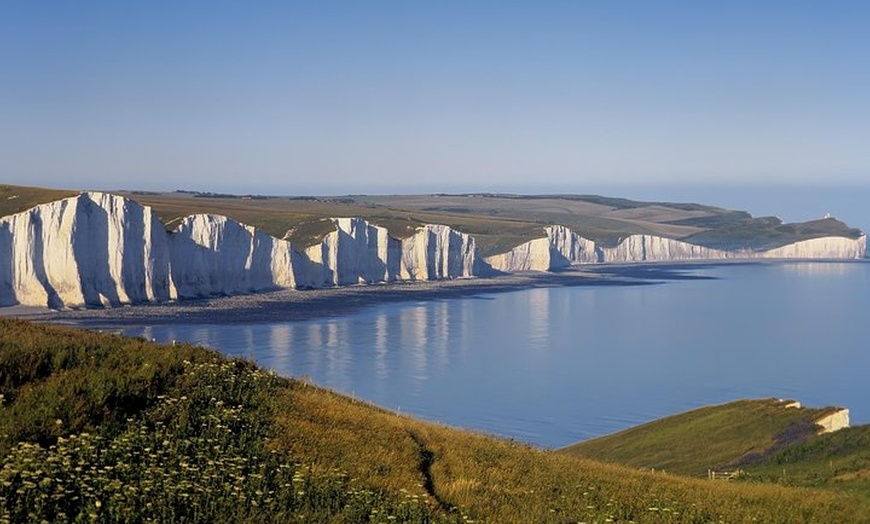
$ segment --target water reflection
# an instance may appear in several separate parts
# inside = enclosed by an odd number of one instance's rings
[[[428,311],[428,304],[420,304],[403,310],[399,318],[399,326],[402,336],[402,349],[410,357],[407,361],[410,367],[406,372],[410,372],[410,376],[416,381],[426,380],[427,352],[427,346],[429,338]]]
[[[783,271],[794,273],[798,275],[826,275],[841,276],[851,272],[851,267],[855,264],[867,264],[867,262],[856,261],[854,262],[791,262],[782,264]]]
[[[546,288],[531,289],[528,294],[529,328],[529,339],[530,347],[539,351],[546,351],[550,343],[551,315],[550,310],[550,290]]]
[[[451,322],[449,304],[445,301],[441,301],[433,304],[433,327],[432,325],[434,348],[434,359],[441,368],[446,367],[450,363],[449,354],[449,343],[451,336],[450,330]]]
[[[489,297],[378,305],[344,317],[266,324],[144,326],[125,330],[128,334],[165,341],[182,340],[207,345],[235,355],[250,355],[282,375],[307,376],[318,384],[351,393],[381,405],[451,424],[512,436],[546,446],[560,446],[690,408],[745,397],[795,397],[809,405],[842,405],[851,408],[854,423],[870,422],[863,373],[870,364],[862,318],[870,308],[869,264],[763,264],[726,266],[703,270],[718,280],[683,280],[655,286],[528,289]]]
[[[388,321],[386,313],[379,313],[374,322],[374,329],[375,337],[374,346],[376,370],[376,376],[379,381],[386,380],[389,376],[390,367],[387,360],[389,351],[388,346]]]

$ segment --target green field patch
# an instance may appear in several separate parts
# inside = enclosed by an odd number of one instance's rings
[[[705,478],[710,470],[731,469],[748,457],[762,456],[773,448],[804,438],[817,432],[813,421],[831,412],[833,408],[815,409],[790,407],[790,402],[773,399],[760,400],[741,400],[718,406],[711,406],[664,418],[610,435],[578,443],[564,448],[563,453],[640,468],[663,470],[672,473]]]

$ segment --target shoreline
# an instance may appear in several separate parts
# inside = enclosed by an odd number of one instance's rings
[[[682,261],[654,263],[584,266],[576,266],[553,272],[529,272],[446,280],[365,284],[313,289],[281,289],[239,295],[178,300],[169,302],[147,303],[101,308],[96,307],[64,310],[55,310],[34,306],[14,306],[0,307],[0,317],[15,317],[33,321],[76,325],[84,327],[110,327],[114,325],[148,325],[177,323],[232,324],[298,321],[345,315],[369,306],[385,303],[452,299],[546,287],[627,286],[660,284],[669,281],[716,278],[689,273],[694,270],[725,265],[747,265],[777,263],[772,261]]]
[[[424,301],[459,298],[545,287],[616,286],[651,285],[667,279],[683,278],[672,270],[663,271],[661,266],[653,277],[619,276],[620,268],[612,267],[605,271],[588,268],[550,273],[533,272],[461,279],[414,282],[397,282],[355,285],[316,289],[281,289],[241,295],[188,299],[169,302],[127,305],[105,308],[90,308],[55,310],[32,306],[13,306],[0,308],[0,316],[11,316],[34,321],[77,325],[87,327],[121,325],[187,323],[218,324],[233,324],[307,320],[349,314],[369,306],[386,303]]]

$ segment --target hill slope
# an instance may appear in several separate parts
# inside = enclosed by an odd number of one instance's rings
[[[751,482],[770,482],[788,486],[819,487],[834,489],[870,498],[870,424],[856,427],[845,428],[836,432],[816,436],[788,446],[758,460],[739,465],[746,473],[740,480]]]
[[[835,408],[813,409],[791,407],[791,402],[774,399],[760,400],[740,400],[723,405],[706,407],[654,421],[613,434],[568,446],[561,451],[567,454],[642,468],[653,468],[690,476],[706,476],[708,470],[734,466],[754,456],[759,456],[772,449],[816,433],[815,420],[833,412]]]
[[[80,518],[111,522],[152,519],[191,522],[575,522],[579,521],[692,522],[802,522],[857,521],[870,515],[868,502],[826,492],[757,485],[734,485],[635,471],[406,418],[300,382],[275,377],[246,362],[229,360],[208,350],[187,346],[159,346],[145,341],[0,319],[0,520],[64,522]]]

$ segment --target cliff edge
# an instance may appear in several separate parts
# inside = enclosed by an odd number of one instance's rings
[[[565,226],[556,224],[543,228],[541,237],[523,243],[506,252],[479,260],[475,238],[444,224],[421,224],[402,238],[395,238],[384,228],[357,217],[331,218],[332,230],[317,243],[300,251],[290,243],[222,215],[203,213],[182,217],[173,231],[167,231],[153,209],[126,197],[100,192],[88,192],[43,204],[0,219],[0,306],[24,305],[52,307],[103,306],[244,293],[283,288],[313,288],[401,281],[422,281],[473,277],[480,273],[474,268],[487,267],[499,272],[551,271],[582,264],[757,259],[860,259],[866,255],[866,236],[855,238],[835,236],[812,238],[767,250],[728,250],[711,248],[660,236],[643,234],[629,235],[610,247],[582,237]]]

